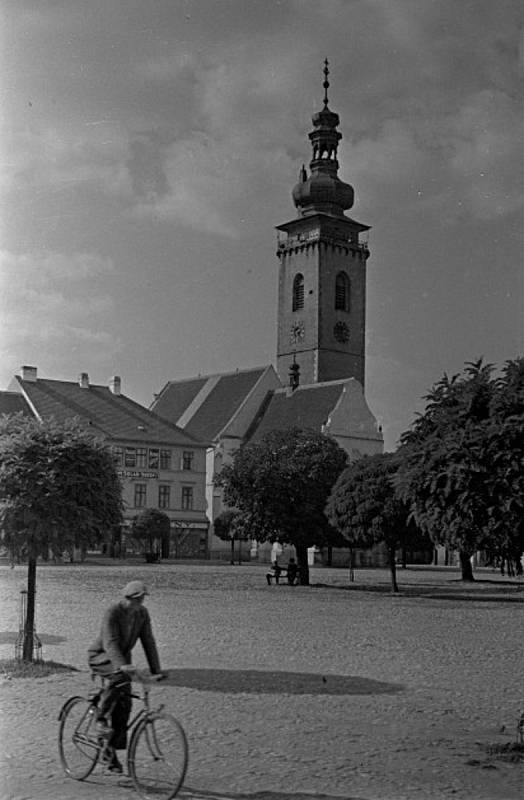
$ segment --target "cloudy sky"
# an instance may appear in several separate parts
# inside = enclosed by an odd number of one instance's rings
[[[383,425],[388,449],[410,424],[426,390],[442,373],[459,371],[464,362],[480,356],[499,364],[524,352],[522,255],[524,204],[524,42],[521,0],[141,0],[1,0],[1,320],[0,388],[5,388],[22,364],[36,365],[42,377],[73,380],[84,370],[96,384],[120,373],[125,394],[147,405],[167,380],[270,363],[275,358],[277,269],[274,226],[295,217],[290,194],[302,163],[310,160],[311,114],[322,107],[322,61],[330,58],[330,105],[341,117],[340,177],[355,186],[356,202],[351,214],[371,227],[368,269],[367,398]]]

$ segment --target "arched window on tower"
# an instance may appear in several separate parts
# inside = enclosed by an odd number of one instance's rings
[[[339,272],[336,277],[335,288],[335,310],[349,311],[350,290],[349,289],[349,278],[345,272]]]
[[[304,308],[304,278],[302,274],[298,273],[294,278],[293,287],[292,306],[292,310],[295,311]]]

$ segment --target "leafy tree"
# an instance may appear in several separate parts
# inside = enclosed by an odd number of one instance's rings
[[[495,381],[490,407],[490,418],[485,430],[485,442],[486,458],[490,467],[488,486],[490,499],[488,528],[489,534],[489,548],[501,561],[516,562],[518,568],[524,547],[524,358],[506,361],[501,376]]]
[[[23,648],[23,659],[30,662],[33,657],[33,645],[37,557],[52,551],[61,552],[65,549],[99,542],[107,532],[120,525],[122,520],[121,486],[110,451],[102,441],[94,438],[74,419],[61,424],[53,420],[43,422],[19,414],[0,417],[0,533],[4,544],[14,553],[23,553],[28,559],[27,610]]]
[[[217,537],[224,541],[229,541],[231,544],[231,563],[233,566],[235,562],[234,553],[234,545],[235,541],[245,541],[248,537],[249,527],[248,518],[237,509],[225,509],[214,521],[214,532]],[[239,565],[241,562],[240,553],[239,555]]]
[[[167,514],[156,508],[147,508],[134,518],[130,533],[131,538],[141,546],[145,559],[149,560],[155,556],[158,557],[162,543],[169,540],[170,530],[170,520]]]
[[[409,527],[408,519],[410,512],[409,507],[397,497],[394,481],[398,465],[394,454],[387,453],[362,458],[346,467],[334,485],[326,507],[326,514],[329,521],[345,538],[350,547],[370,547],[384,541],[388,551],[392,591],[398,592],[396,573],[396,550],[405,542]]]
[[[232,463],[223,467],[216,480],[216,484],[223,487],[225,503],[236,508],[249,518],[251,537],[261,541],[278,541],[295,545],[301,585],[309,585],[308,546],[327,544],[338,536],[329,525],[324,514],[324,509],[331,487],[346,464],[346,454],[333,439],[314,431],[295,428],[289,430],[269,432],[260,440],[246,445],[236,452]]]
[[[416,522],[436,542],[459,551],[463,580],[473,580],[470,557],[478,548],[493,551],[522,548],[522,516],[524,511],[523,456],[524,428],[524,359],[506,362],[501,377],[493,378],[493,366],[483,364],[481,360],[466,364],[464,374],[449,378],[445,375],[429,392],[425,411],[402,437],[399,454],[402,460],[399,472],[398,494],[411,505]]]

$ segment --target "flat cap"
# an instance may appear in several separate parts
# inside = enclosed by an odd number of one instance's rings
[[[129,598],[135,598],[142,597],[149,594],[146,587],[142,581],[139,580],[135,580],[130,582],[123,588],[122,593],[124,597]]]

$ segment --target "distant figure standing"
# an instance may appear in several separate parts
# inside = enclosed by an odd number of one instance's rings
[[[274,577],[276,584],[279,584],[279,580],[280,576],[282,570],[277,561],[275,560],[272,565],[270,570],[266,573],[266,577],[268,585],[271,585],[272,578]]]
[[[287,567],[287,576],[288,584],[295,585],[297,580],[298,570],[298,566],[295,561],[294,557],[290,557]]]

